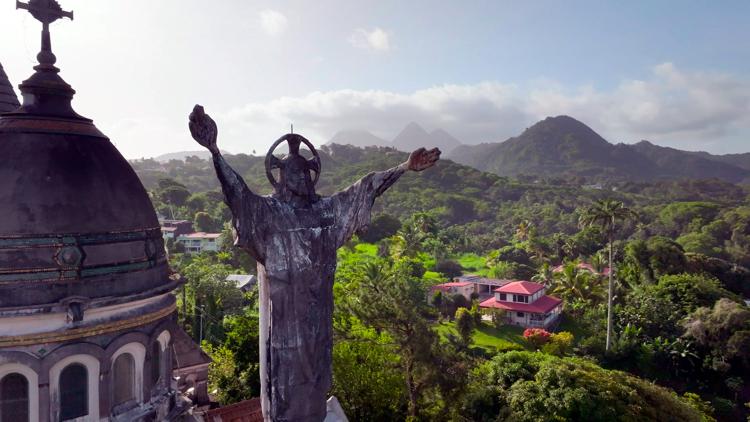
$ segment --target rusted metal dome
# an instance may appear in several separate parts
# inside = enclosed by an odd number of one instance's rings
[[[0,115],[0,309],[19,307],[47,307],[76,299],[88,303],[121,296],[153,295],[174,288],[174,280],[170,280],[161,233],[155,212],[146,191],[131,167],[106,136],[101,133],[90,120],[77,115],[70,104],[75,91],[59,77],[53,53],[42,50],[34,74],[20,85],[24,104]],[[3,81],[8,79],[0,67],[0,103],[6,99]]]

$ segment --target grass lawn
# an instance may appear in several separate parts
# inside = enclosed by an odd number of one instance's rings
[[[464,253],[458,257],[457,262],[463,267],[466,272],[475,273],[484,269],[485,269],[485,259],[478,255],[471,253]]]
[[[527,349],[528,344],[522,336],[523,328],[516,326],[506,325],[499,329],[490,326],[483,323],[480,327],[476,328],[473,333],[473,345],[484,349],[489,353],[494,353],[498,351]],[[446,322],[444,321],[436,325],[437,331],[444,339],[449,333],[458,336],[454,322]]]
[[[377,256],[378,248],[378,246],[374,244],[366,243],[363,242],[358,244],[354,246],[355,252],[356,250],[359,254],[360,253],[372,256]]]

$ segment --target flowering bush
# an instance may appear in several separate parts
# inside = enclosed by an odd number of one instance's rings
[[[534,348],[538,349],[549,341],[552,334],[543,329],[539,328],[528,328],[523,332],[523,336]]]

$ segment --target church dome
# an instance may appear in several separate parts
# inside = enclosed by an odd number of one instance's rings
[[[45,308],[76,297],[90,304],[100,299],[155,294],[175,288],[175,281],[170,278],[159,223],[146,191],[132,168],[107,137],[96,128],[92,121],[78,115],[71,107],[74,90],[60,78],[54,65],[54,56],[40,55],[35,74],[20,85],[24,105],[11,104],[16,98],[0,66],[0,112],[0,147],[0,291],[0,310],[19,307]]]
[[[0,113],[16,110],[19,106],[18,99],[9,82],[6,74],[1,63],[0,66]]]
[[[20,422],[71,420],[86,422],[106,421],[180,421],[193,405],[208,403],[207,384],[208,358],[178,324],[173,290],[181,284],[180,278],[169,270],[160,227],[148,195],[131,166],[90,120],[77,114],[70,105],[75,91],[60,77],[51,48],[49,24],[64,17],[72,19],[74,13],[66,11],[54,0],[31,0],[15,3],[42,23],[42,47],[34,74],[19,86],[23,99],[21,106],[0,66],[0,387],[12,382],[26,387],[13,389],[12,412],[6,412],[9,399],[3,403],[3,415]],[[9,398],[5,389],[0,395]]]

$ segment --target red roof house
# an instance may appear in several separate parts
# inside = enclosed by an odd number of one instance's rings
[[[494,290],[495,296],[482,302],[479,306],[486,309],[502,309],[506,311],[506,317],[509,324],[520,325],[526,327],[539,327],[546,328],[555,323],[558,319],[563,307],[562,300],[553,296],[546,295],[546,287],[541,284],[528,281],[513,281]]]
[[[448,282],[446,283],[438,284],[431,287],[431,292],[441,291],[444,294],[452,294],[450,295],[459,294],[463,296],[468,300],[472,299],[471,298],[471,294],[475,292],[475,287],[473,283],[469,282]],[[432,296],[429,297],[430,301]]]

